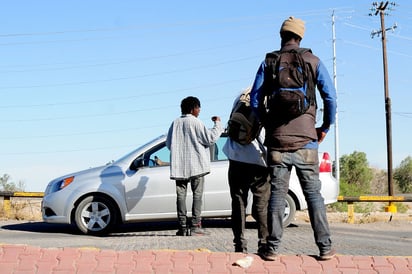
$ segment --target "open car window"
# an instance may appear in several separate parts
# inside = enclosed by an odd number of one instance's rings
[[[132,163],[130,167],[131,170],[136,170],[142,167],[151,167],[166,166],[170,165],[169,161],[170,157],[170,152],[166,146],[165,143],[162,143],[147,151],[135,159]]]
[[[168,148],[166,147],[165,143],[163,143],[149,150],[142,156],[143,160],[143,166],[148,167],[166,166],[170,165],[169,160],[170,162],[170,152]]]
[[[226,136],[221,136],[216,143],[210,147],[211,161],[212,162],[216,161],[220,161],[227,160],[227,158],[226,156],[223,152],[223,147],[226,142],[227,138]]]
[[[161,143],[155,147],[150,149],[133,161],[130,169],[135,170],[141,167],[151,167],[170,166],[170,150],[166,147],[165,143]],[[223,147],[225,143],[227,138],[226,136],[223,136],[218,139],[218,141],[210,147],[211,162],[228,160],[226,156],[223,152]]]
[[[151,153],[150,158],[154,163],[155,165],[153,166],[169,166],[170,164],[170,153],[169,149],[165,146],[163,146],[163,147]]]

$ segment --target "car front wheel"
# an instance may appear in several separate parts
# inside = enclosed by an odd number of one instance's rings
[[[98,235],[107,234],[113,226],[115,222],[115,208],[112,202],[108,199],[104,197],[100,196],[88,196],[81,201],[76,208],[75,215],[75,222],[78,229],[85,234]]]
[[[283,226],[285,227],[289,226],[294,219],[296,211],[296,205],[292,197],[288,194],[286,196],[286,205],[283,220]]]

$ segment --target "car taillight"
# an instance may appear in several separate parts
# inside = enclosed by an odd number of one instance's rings
[[[331,163],[329,154],[326,152],[324,152],[322,157],[319,169],[319,172],[331,172],[332,170],[332,165]]]

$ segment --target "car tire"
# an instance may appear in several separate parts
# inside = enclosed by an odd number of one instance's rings
[[[283,227],[285,227],[289,226],[294,219],[295,217],[296,209],[296,205],[294,200],[288,193],[286,196],[286,204],[285,211],[283,219]]]
[[[85,198],[80,202],[76,208],[75,213],[75,223],[77,227],[82,233],[92,235],[102,235],[106,234],[111,230],[115,223],[115,207],[112,201],[104,197],[94,195],[96,196],[89,196]]]

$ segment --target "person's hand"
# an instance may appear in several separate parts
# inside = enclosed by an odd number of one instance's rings
[[[213,122],[217,121],[221,121],[220,117],[218,116],[212,116],[211,119]]]
[[[317,135],[318,139],[318,144],[319,144],[323,141],[327,134],[322,128],[316,128]]]

